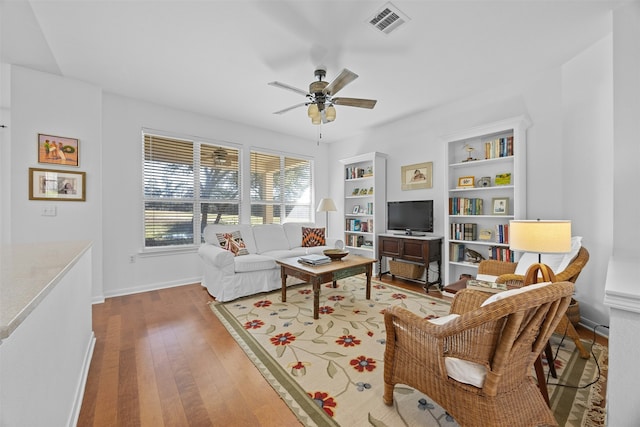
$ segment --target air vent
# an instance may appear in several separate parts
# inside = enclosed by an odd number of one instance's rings
[[[410,19],[395,6],[391,3],[387,3],[372,16],[368,21],[375,29],[383,33],[388,34],[399,28],[402,25],[410,20]]]

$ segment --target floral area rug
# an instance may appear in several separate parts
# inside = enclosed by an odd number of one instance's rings
[[[313,320],[313,294],[310,285],[305,284],[287,287],[287,303],[282,303],[280,291],[257,295],[226,303],[212,303],[211,308],[262,374],[305,426],[453,426],[458,425],[444,410],[427,396],[407,386],[396,385],[393,406],[383,404],[383,359],[386,335],[383,318],[384,309],[392,305],[400,305],[425,318],[445,316],[449,311],[449,302],[372,280],[371,299],[365,300],[365,279],[360,275],[339,281],[336,289],[329,284],[322,286],[320,298],[320,318]],[[584,407],[572,412],[571,394],[577,394],[575,388],[556,393],[550,388],[551,400],[568,426],[581,425],[580,413],[588,412]],[[565,341],[555,363],[560,379],[551,378],[549,382],[562,382],[568,367],[573,367],[572,342]],[[591,398],[584,396],[580,398],[587,406]],[[582,368],[578,376],[579,381],[586,369]],[[565,397],[560,403],[560,394]]]

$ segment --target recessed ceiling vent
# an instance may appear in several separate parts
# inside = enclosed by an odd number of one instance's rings
[[[388,34],[399,28],[402,25],[410,20],[410,18],[400,11],[397,7],[390,3],[387,3],[372,16],[368,21],[375,29],[383,33]]]

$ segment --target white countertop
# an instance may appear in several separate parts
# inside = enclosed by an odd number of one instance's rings
[[[640,256],[617,256],[610,259],[608,267],[605,288],[604,304],[610,307],[636,313],[640,313],[640,286],[638,286],[638,273],[640,273]]]
[[[71,241],[67,242],[48,242],[8,245],[0,250],[0,340],[7,338],[16,329],[55,286],[61,278],[91,246],[91,241]]]

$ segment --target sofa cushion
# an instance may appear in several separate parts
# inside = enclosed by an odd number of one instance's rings
[[[301,247],[309,247],[322,246],[326,245],[325,232],[325,227],[319,228],[302,227],[302,238]]]
[[[249,253],[256,253],[257,250],[253,234],[252,225],[237,224],[233,225],[221,224],[210,224],[205,227],[203,236],[206,243],[212,244],[221,248],[217,235],[219,233],[229,233],[235,231],[240,231],[242,238]]]
[[[289,248],[296,248],[301,246],[302,238],[302,227],[313,227],[316,225],[314,223],[304,222],[288,222],[283,224],[284,231],[289,243]]]
[[[232,253],[236,256],[248,255],[249,253],[247,249],[241,234],[239,230],[230,232],[216,233],[220,246],[224,249]]]
[[[289,243],[286,237],[283,226],[279,224],[260,224],[262,225],[252,227],[257,249],[257,253],[261,254],[267,252],[277,250],[286,250],[290,248]]]
[[[235,268],[236,273],[248,272],[266,270],[277,268],[278,266],[275,261],[272,257],[259,254],[249,254],[244,256],[235,258],[234,260]]]

